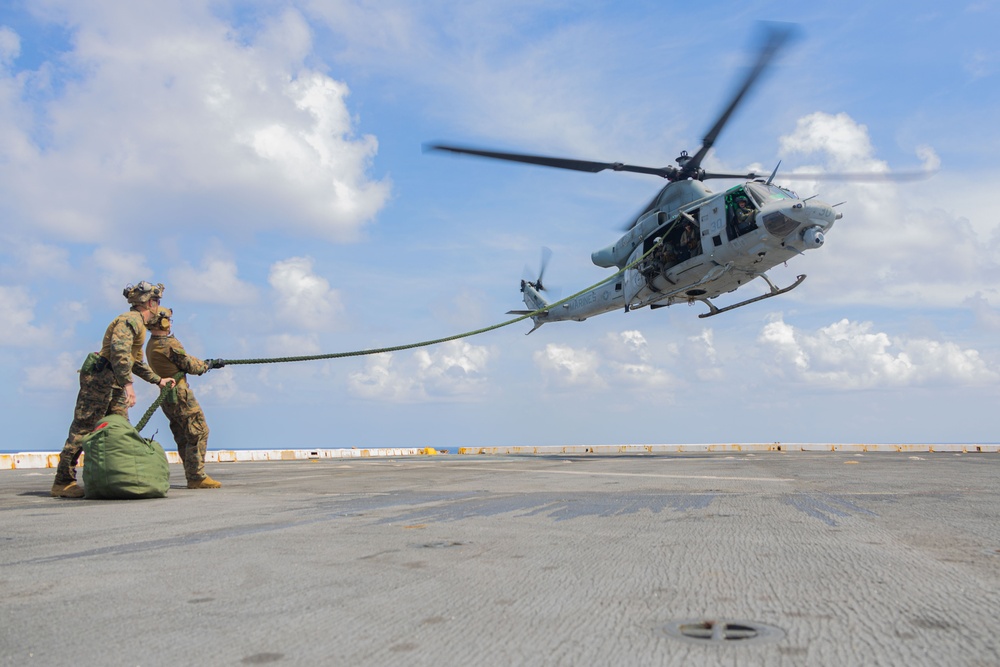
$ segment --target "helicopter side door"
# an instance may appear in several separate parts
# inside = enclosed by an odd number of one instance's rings
[[[724,245],[728,240],[726,228],[726,213],[723,197],[716,197],[700,208],[700,218],[702,222],[703,236],[702,234],[703,253],[708,256],[714,256],[716,248]]]

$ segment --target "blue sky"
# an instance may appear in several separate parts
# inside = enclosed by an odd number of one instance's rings
[[[588,174],[423,153],[422,144],[438,140],[527,152],[656,166],[670,165],[681,149],[695,151],[745,68],[760,19],[795,22],[800,33],[727,126],[703,166],[711,170],[745,170],[853,171],[941,167],[933,179],[907,184],[793,183],[798,193],[845,205],[825,244],[772,273],[782,286],[802,272],[810,277],[793,293],[704,320],[700,306],[612,313],[581,323],[551,324],[526,337],[526,322],[463,341],[388,355],[298,364],[228,367],[193,381],[212,430],[210,448],[245,448],[774,442],[995,442],[1000,372],[1000,228],[992,193],[998,174],[1000,87],[999,8],[996,2],[886,4],[750,2],[685,6],[659,2],[180,2],[35,0],[0,5],[0,338],[7,433],[3,450],[59,450],[71,419],[79,365],[124,305],[121,288],[140,279],[165,283],[178,337],[195,356],[231,359],[329,353],[411,343],[492,325],[521,305],[517,283],[545,245],[554,250],[545,281],[565,296],[608,275],[590,262],[590,253],[615,241],[621,227],[663,184],[658,178],[618,173]],[[164,418],[157,416],[145,431],[171,446]],[[134,420],[156,395],[141,383]]]

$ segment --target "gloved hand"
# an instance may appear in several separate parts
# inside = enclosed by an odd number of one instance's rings
[[[221,368],[225,367],[225,362],[221,359],[206,359],[207,369],[209,370],[217,368]]]

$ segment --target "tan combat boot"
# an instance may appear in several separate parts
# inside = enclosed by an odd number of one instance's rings
[[[50,493],[51,497],[68,498],[75,498],[73,499],[83,498],[85,495],[84,489],[77,485],[76,481],[71,481],[70,483],[64,484],[56,482],[53,485]]]
[[[187,485],[187,489],[207,489],[218,488],[222,487],[221,483],[206,475],[205,477],[199,480],[188,480]]]

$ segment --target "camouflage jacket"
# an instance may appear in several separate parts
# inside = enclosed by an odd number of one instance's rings
[[[163,377],[174,377],[180,372],[200,375],[208,371],[208,365],[202,360],[187,353],[177,338],[171,334],[163,336],[152,336],[148,342],[146,350],[150,366]],[[181,378],[177,384],[186,384],[186,378]]]
[[[100,354],[109,361],[117,384],[121,386],[132,383],[132,373],[153,384],[159,383],[161,376],[157,375],[143,360],[143,345],[145,341],[146,329],[142,314],[134,309],[115,318],[108,327],[105,333]]]

